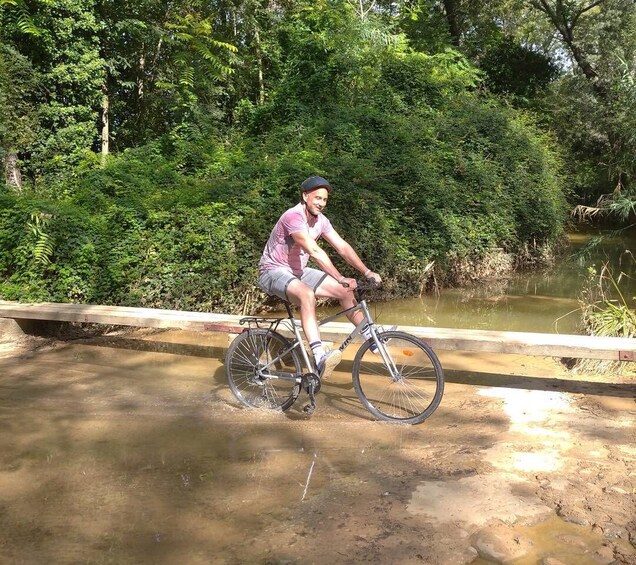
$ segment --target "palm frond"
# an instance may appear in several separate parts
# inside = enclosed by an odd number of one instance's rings
[[[54,252],[53,237],[45,230],[49,222],[50,216],[42,213],[34,212],[30,214],[30,219],[26,225],[27,229],[32,233],[35,238],[35,242],[33,246],[33,258],[35,263],[44,266],[51,264],[51,258]]]
[[[38,36],[41,35],[42,31],[35,23],[24,1],[25,0],[0,0],[0,7],[7,6],[11,7],[7,11],[7,17],[20,31],[26,35]]]

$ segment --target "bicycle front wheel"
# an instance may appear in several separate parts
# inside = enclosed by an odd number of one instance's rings
[[[295,379],[302,371],[302,364],[296,350],[289,350],[291,342],[280,334],[268,329],[250,329],[237,336],[228,349],[225,360],[225,370],[230,388],[237,399],[246,406],[254,408],[264,408],[276,410],[286,410],[294,403],[300,391],[300,383]]]
[[[371,342],[367,341],[360,348],[355,358],[352,372],[354,388],[362,404],[375,416],[381,420],[413,424],[420,423],[430,416],[440,404],[444,389],[444,380],[442,368],[436,355],[430,347],[417,337],[401,331],[389,331],[378,334],[384,345],[388,363],[384,361],[380,353],[374,353],[370,350]]]

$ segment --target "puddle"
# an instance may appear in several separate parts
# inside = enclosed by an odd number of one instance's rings
[[[516,475],[495,474],[461,479],[455,482],[445,481],[421,483],[415,490],[407,508],[410,513],[423,516],[448,530],[455,530],[455,536],[466,538],[466,549],[479,550],[480,557],[474,560],[468,558],[452,561],[458,563],[472,563],[476,565],[490,565],[503,562],[518,565],[537,565],[549,558],[559,560],[555,564],[596,565],[603,563],[636,563],[635,551],[628,542],[626,530],[622,532],[623,539],[614,538],[609,540],[601,535],[601,531],[567,522],[555,515],[554,510],[546,506],[533,494],[534,484]],[[628,561],[616,560],[615,552],[620,552]]]
[[[514,565],[535,565],[543,563],[549,558],[553,559],[555,563],[566,565],[599,565],[603,563],[621,562],[615,560],[614,547],[598,533],[594,533],[588,528],[566,522],[555,516],[534,526],[523,526],[515,527],[513,535],[528,542],[529,550],[527,554],[514,560]],[[632,551],[627,543],[621,540],[614,541],[618,550],[629,556]],[[492,565],[493,561],[481,558],[477,558],[472,565]],[[625,561],[626,564],[634,561]]]

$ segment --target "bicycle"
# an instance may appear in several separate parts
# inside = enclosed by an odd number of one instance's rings
[[[437,409],[443,396],[444,378],[440,362],[430,346],[417,337],[402,331],[385,330],[374,322],[365,299],[365,292],[376,287],[359,283],[356,290],[359,304],[318,321],[320,326],[359,309],[363,314],[363,319],[338,347],[342,353],[368,325],[372,337],[362,343],[353,361],[352,375],[354,388],[362,405],[380,420],[410,424],[420,424]],[[243,405],[253,408],[265,408],[284,411],[294,405],[302,389],[308,393],[309,403],[302,409],[310,416],[316,408],[315,397],[321,387],[321,382],[309,357],[301,335],[300,322],[295,319],[289,302],[284,302],[288,317],[250,317],[241,318],[240,324],[249,326],[229,345],[225,360],[225,369],[229,385],[234,395]],[[279,332],[279,326],[289,329],[294,337],[290,340]]]

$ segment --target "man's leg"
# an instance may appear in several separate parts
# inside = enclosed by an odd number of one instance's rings
[[[340,350],[326,351],[322,343],[315,310],[316,304],[316,294],[312,288],[300,280],[297,279],[290,282],[287,288],[287,295],[290,300],[300,306],[300,310],[301,324],[307,340],[312,350],[318,374],[323,379],[327,379],[331,374],[340,361],[342,356]]]
[[[315,269],[309,269],[308,280],[304,283],[285,268],[278,268],[260,274],[258,284],[261,289],[270,295],[273,295],[299,306],[301,313],[301,323],[306,337],[310,344],[321,346],[320,334],[315,312],[316,297],[313,289],[319,284],[326,275]],[[318,353],[323,355],[322,350]]]
[[[315,292],[316,296],[333,298],[338,300],[343,310],[351,308],[357,304],[352,290],[343,286],[339,283],[331,276],[327,276],[318,287]],[[347,316],[351,323],[357,326],[363,320],[363,313],[358,311],[348,313]]]
[[[297,278],[289,283],[287,287],[287,295],[290,301],[300,307],[300,313],[301,323],[305,336],[309,343],[320,341],[321,339],[315,311],[316,305],[316,293],[309,287]]]
[[[345,309],[351,308],[357,304],[353,292],[349,289],[343,286],[330,276],[327,276],[316,290],[316,295],[322,297],[329,297],[338,299],[342,308]],[[347,316],[351,323],[356,326],[362,322],[364,318],[363,313],[359,310],[347,313]],[[371,340],[371,332],[368,326],[362,328],[363,339]],[[373,342],[370,347],[372,353],[378,353],[378,348]]]

